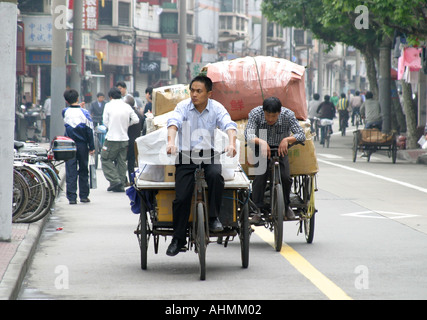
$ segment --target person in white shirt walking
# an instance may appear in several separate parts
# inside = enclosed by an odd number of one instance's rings
[[[44,103],[43,109],[46,117],[45,117],[46,135],[46,141],[49,142],[50,140],[50,128],[51,110],[51,98],[52,97],[48,96]]]
[[[120,192],[124,192],[124,187],[126,180],[127,165],[126,162],[128,143],[129,139],[128,134],[128,127],[139,122],[139,118],[130,106],[121,99],[121,92],[117,87],[113,87],[108,94],[111,101],[105,105],[103,116],[103,123],[108,129],[103,147],[101,153],[102,168],[105,178],[109,181],[110,185],[107,191]]]

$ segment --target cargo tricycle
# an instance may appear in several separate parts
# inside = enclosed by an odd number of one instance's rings
[[[181,251],[193,251],[198,254],[200,269],[200,280],[206,280],[206,250],[209,243],[222,239],[222,243],[227,247],[228,242],[238,236],[241,247],[241,262],[243,268],[247,268],[249,263],[249,240],[251,232],[248,216],[249,209],[250,183],[244,172],[239,168],[235,170],[233,179],[225,181],[225,186],[219,219],[224,227],[223,231],[213,233],[209,231],[208,222],[207,189],[203,168],[200,164],[195,171],[195,185],[191,213],[187,229],[187,244]],[[164,181],[160,182],[135,179],[135,185],[140,201],[140,212],[138,225],[135,231],[140,245],[141,263],[141,269],[147,269],[147,254],[150,238],[153,242],[154,252],[158,253],[160,236],[168,237],[173,235],[173,224],[172,203],[175,198],[176,181]]]

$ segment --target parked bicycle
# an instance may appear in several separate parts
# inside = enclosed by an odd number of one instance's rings
[[[60,181],[59,172],[56,167],[61,164],[60,159],[55,158],[52,149],[48,150],[35,143],[26,143],[15,141],[14,145],[15,151],[13,167],[13,191],[12,214],[12,221],[18,223],[30,223],[38,221],[50,213],[55,200],[60,190]]]

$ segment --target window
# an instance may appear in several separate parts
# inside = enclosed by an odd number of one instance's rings
[[[178,34],[178,13],[173,13],[165,12],[160,15],[161,30],[160,30],[162,34]]]
[[[119,13],[118,11],[119,17],[118,15],[119,26],[130,26],[130,3],[124,2],[119,2]]]
[[[30,13],[35,12],[43,12],[43,0],[30,0],[32,1],[27,0],[25,1],[19,1],[18,6],[19,10],[23,13],[30,12]]]
[[[99,10],[99,12],[98,21],[99,25],[112,25],[112,1],[110,0],[104,0],[104,7],[102,7],[102,0],[99,0],[98,6]]]

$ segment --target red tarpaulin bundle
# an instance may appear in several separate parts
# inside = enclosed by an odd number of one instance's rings
[[[283,106],[293,111],[299,120],[307,120],[307,109],[305,93],[305,83],[304,79],[305,67],[286,60],[272,57],[262,56],[248,57],[209,64],[203,69],[213,82],[213,89],[212,98],[223,104],[227,109],[233,120],[247,119],[249,113],[253,108],[262,105],[263,99],[273,96],[279,98]]]

